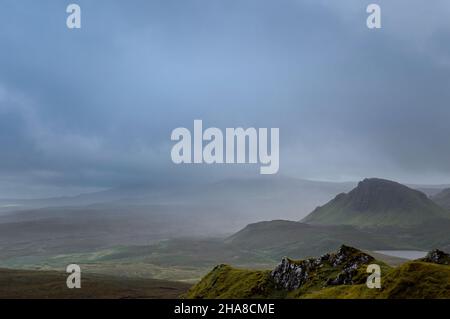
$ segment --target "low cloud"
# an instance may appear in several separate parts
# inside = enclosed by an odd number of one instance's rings
[[[83,28],[74,32],[65,29],[65,7],[58,1],[48,1],[43,4],[32,1],[9,2],[0,12],[2,49],[0,53],[0,120],[0,173],[15,183],[59,188],[110,187],[148,180],[154,183],[181,178],[218,178],[257,174],[257,170],[250,167],[228,168],[219,166],[212,168],[174,167],[170,159],[170,133],[174,128],[190,126],[196,118],[202,119],[206,126],[227,127],[280,127],[280,174],[315,179],[339,180],[378,176],[418,183],[446,183],[450,178],[450,149],[448,145],[450,110],[447,106],[450,80],[449,6],[447,1],[437,1],[431,6],[421,1],[381,1],[383,28],[377,32],[365,28],[365,2],[347,1],[336,4],[331,1],[265,1],[243,0],[239,4],[226,1],[136,2],[132,5],[119,1],[81,1]]]

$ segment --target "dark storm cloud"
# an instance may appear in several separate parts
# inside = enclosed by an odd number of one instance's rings
[[[280,174],[330,180],[357,179],[367,176],[381,176],[411,182],[447,182],[450,177],[449,119],[450,49],[449,6],[446,1],[436,1],[431,5],[421,1],[381,1],[383,29],[376,31],[368,30],[365,25],[367,2],[361,1],[224,1],[76,1],[82,8],[82,30],[70,31],[65,26],[65,1],[3,1],[0,13],[0,147],[2,151],[0,171],[10,182],[83,187],[105,187],[128,183],[177,179],[181,176],[224,176],[257,173],[257,169],[206,167],[191,169],[174,166],[170,160],[170,131],[179,126],[191,127],[194,119],[203,119],[205,126],[229,127],[248,126],[281,128]]]

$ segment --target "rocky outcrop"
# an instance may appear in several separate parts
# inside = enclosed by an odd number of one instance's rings
[[[430,251],[427,255],[427,256],[419,260],[423,261],[437,264],[450,265],[450,255],[438,249],[437,249]]]
[[[280,264],[271,272],[271,276],[277,287],[287,290],[296,290],[312,280],[317,280],[322,281],[323,286],[349,284],[353,284],[359,268],[363,265],[369,264],[374,258],[354,248],[343,245],[336,253],[326,254],[316,258],[312,258],[299,261],[294,261],[287,258],[283,258]]]
[[[328,258],[328,255],[325,255],[316,259],[308,259],[300,261],[293,261],[286,257],[283,258],[281,262],[271,273],[271,277],[275,282],[278,287],[288,290],[292,290],[300,288],[309,278],[311,272],[315,270],[320,266],[322,262],[322,258]]]

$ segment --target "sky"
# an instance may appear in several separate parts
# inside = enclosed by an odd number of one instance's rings
[[[425,1],[413,0],[366,1],[298,0],[197,0],[71,1],[80,5],[82,12],[82,29],[70,31],[66,26],[66,6],[72,2],[57,0],[2,0],[0,9],[0,197],[28,197],[60,195],[141,183],[157,184],[172,182],[258,176],[260,165],[174,165],[170,157],[172,130],[178,127],[192,128],[194,119],[202,119],[204,127],[276,127],[280,129],[280,176],[332,181],[359,180],[366,177],[382,177],[408,183],[437,184],[450,183],[450,3],[446,0]],[[366,27],[366,7],[370,2],[379,3],[382,11],[382,29],[371,30]]]

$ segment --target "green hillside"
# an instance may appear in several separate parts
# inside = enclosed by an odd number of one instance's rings
[[[296,261],[284,257],[280,264],[271,271],[264,271],[236,269],[228,265],[218,265],[185,295],[189,298],[288,298],[297,297],[312,290],[328,286],[355,284],[364,283],[367,265],[373,263],[379,264],[385,272],[392,269],[382,262],[376,260],[371,256],[354,248],[343,245],[338,251],[313,258]]]
[[[441,192],[433,196],[432,199],[433,201],[442,207],[450,211],[450,188],[448,188],[441,191]]]
[[[403,299],[446,299],[450,298],[450,267],[431,263],[412,261],[404,264],[394,269],[387,274],[382,281],[382,289],[367,289],[366,285],[343,286],[331,287],[309,292],[301,296],[301,298],[310,299]]]
[[[363,180],[358,186],[348,193],[343,193],[338,195],[332,200],[326,204],[317,208],[309,215],[302,220],[302,222],[319,225],[352,225],[360,227],[374,227],[387,226],[406,227],[418,225],[431,220],[444,219],[450,218],[450,213],[435,203],[422,193],[395,182],[381,179],[372,178]]]
[[[270,271],[263,271],[240,269],[236,269],[228,265],[222,264],[217,266],[209,273],[197,284],[189,290],[185,297],[198,299],[233,298],[272,298],[279,294],[283,296],[282,291],[278,292],[270,276]]]
[[[339,248],[342,242],[347,243],[352,246],[362,247],[368,249],[393,249],[393,247],[380,239],[378,235],[365,232],[351,226],[333,226],[311,225],[299,222],[280,220],[275,220],[256,223],[248,225],[243,229],[230,237],[226,240],[226,244],[250,251],[259,251],[272,258],[278,259],[284,256],[295,256],[295,258],[303,258],[325,253]]]
[[[226,265],[217,266],[197,284],[188,291],[185,298],[350,298],[354,299],[367,298],[381,298],[385,299],[398,298],[402,299],[413,298],[450,298],[450,266],[423,261],[416,261],[408,262],[396,268],[392,268],[364,253],[351,247],[342,246],[337,252],[310,259],[295,261],[286,258],[272,271],[263,271],[236,269]],[[369,289],[365,283],[367,276],[366,270],[368,264],[380,264],[382,272],[381,289]],[[426,257],[434,256],[435,252]]]

